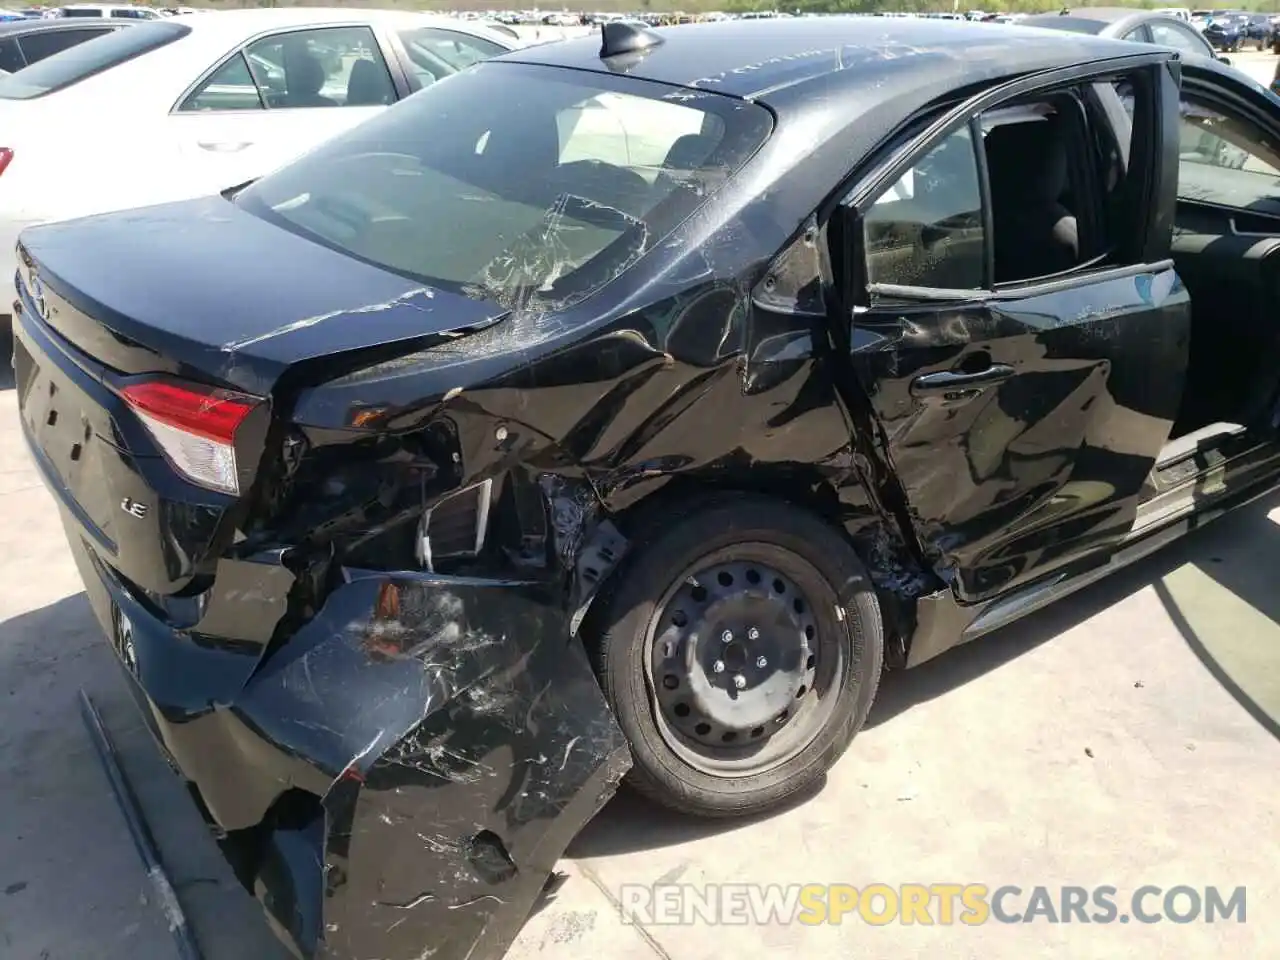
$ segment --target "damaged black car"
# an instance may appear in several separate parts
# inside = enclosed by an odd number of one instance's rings
[[[1214,62],[1180,64],[1176,52],[1087,36],[953,23],[829,18],[700,24],[659,31],[610,23],[600,37],[521,50],[448,78],[264,179],[221,196],[31,228],[20,240],[15,365],[23,432],[59,507],[89,598],[164,748],[279,933],[302,956],[493,960],[505,953],[565,847],[623,780],[670,808],[705,817],[756,814],[819,782],[867,718],[884,667],[912,667],[1090,582],[1275,485],[1280,477],[1280,340],[1274,331],[1280,259],[1280,103]]]

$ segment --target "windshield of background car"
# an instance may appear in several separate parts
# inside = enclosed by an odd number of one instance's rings
[[[530,302],[561,307],[585,297],[629,268],[734,175],[771,134],[772,114],[762,107],[724,96],[616,76],[504,62],[486,62],[445,79],[238,193],[234,202],[263,219],[360,260],[428,284],[510,307]]]
[[[170,43],[191,32],[189,27],[173,23],[148,21],[106,33],[101,36],[74,46],[5,77],[0,77],[0,99],[28,100],[66,88],[91,76]]]

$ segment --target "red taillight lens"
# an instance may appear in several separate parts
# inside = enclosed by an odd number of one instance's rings
[[[2,174],[13,159],[13,149],[0,147],[0,174]]]
[[[256,398],[223,390],[170,382],[152,381],[130,385],[122,390],[122,395],[175,468],[194,482],[212,489],[232,494],[239,494],[238,474],[234,441],[236,431],[261,401]]]

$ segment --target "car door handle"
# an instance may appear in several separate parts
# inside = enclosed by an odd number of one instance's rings
[[[226,153],[239,152],[253,145],[251,141],[198,141],[197,145],[202,149],[213,152]]]
[[[916,396],[927,396],[941,393],[952,399],[951,394],[955,394],[954,400],[967,396],[976,396],[979,392],[1008,379],[1014,375],[1013,367],[1005,364],[992,364],[979,371],[971,372],[946,371],[922,375],[911,381],[911,393]]]

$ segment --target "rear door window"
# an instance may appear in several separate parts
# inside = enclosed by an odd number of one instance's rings
[[[179,109],[183,112],[220,110],[225,111],[260,110],[264,107],[259,91],[244,55],[238,52],[218,68],[183,102]]]
[[[385,59],[372,30],[366,26],[301,30],[269,36],[254,42],[245,49],[245,57],[267,108],[315,108],[349,106],[373,106],[391,103],[396,95]]]
[[[951,135],[922,158],[867,210],[864,220],[868,281],[873,284],[948,289],[978,289],[985,285],[985,241],[977,156],[968,126]]]

